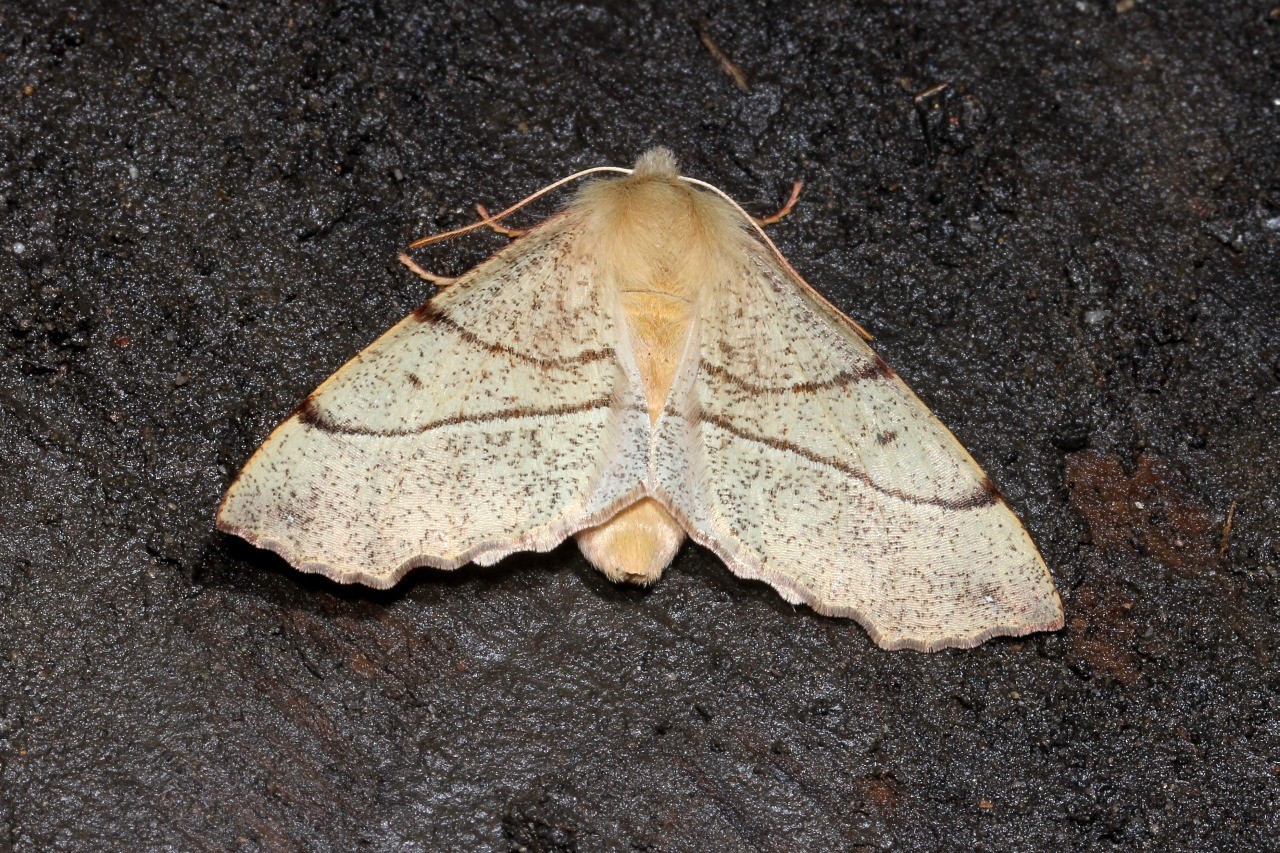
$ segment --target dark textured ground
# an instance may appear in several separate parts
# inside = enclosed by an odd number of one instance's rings
[[[1264,2],[764,4],[260,3],[220,0],[145,4],[0,2],[0,848],[347,849],[1068,849],[1111,844],[1159,849],[1261,849],[1280,835],[1280,541],[1280,7]],[[469,221],[472,202],[506,203],[581,166],[625,163],[654,142],[673,146],[689,174],[714,181],[762,214],[803,176],[804,202],[774,235],[807,278],[879,337],[879,349],[985,464],[1038,541],[1064,593],[1067,630],[931,655],[880,652],[857,626],[789,606],[765,586],[737,581],[706,552],[687,546],[664,581],[648,593],[612,587],[570,548],[449,575],[419,570],[390,595],[335,587],[213,531],[213,509],[236,468],[300,397],[430,292],[393,260],[409,238]],[[502,242],[475,236],[422,256],[438,271],[461,271]],[[748,77],[741,91],[697,36],[704,30]]]

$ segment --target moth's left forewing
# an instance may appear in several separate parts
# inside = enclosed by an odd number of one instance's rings
[[[600,284],[578,220],[565,215],[540,226],[457,281],[372,344],[322,384],[261,446],[229,489],[217,516],[220,528],[281,554],[298,569],[322,573],[336,580],[387,588],[416,565],[450,569],[471,561],[487,565],[517,550],[548,550],[576,531],[606,519],[641,493],[650,434],[643,392],[622,326],[615,294]]]
[[[655,433],[653,465],[656,486],[696,540],[718,553],[737,574],[767,581],[790,601],[808,603],[821,613],[856,617],[882,647],[923,649],[975,645],[989,638],[1061,627],[1061,605],[1046,568],[1025,530],[970,455],[853,330],[819,303],[759,243],[744,237],[726,256],[724,279],[707,285],[697,313],[696,330]]]

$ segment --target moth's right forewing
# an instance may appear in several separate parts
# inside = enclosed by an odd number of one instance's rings
[[[614,295],[596,277],[590,247],[582,244],[580,219],[562,214],[492,257],[405,319],[327,380],[264,443],[229,490],[219,513],[219,527],[281,554],[298,569],[323,573],[339,581],[387,587],[416,564],[450,569],[470,561],[487,564],[517,550],[547,550],[577,530],[605,519],[641,493],[651,433],[644,400]]]
[[[856,617],[882,647],[928,649],[975,645],[991,637],[1057,628],[1063,623],[1061,605],[1046,568],[1025,530],[968,453],[848,324],[831,317],[763,247],[745,243],[731,274],[708,288],[697,315],[696,332],[655,432],[655,486],[695,540],[715,551],[737,574],[770,582],[788,601],[806,603],[825,614]]]

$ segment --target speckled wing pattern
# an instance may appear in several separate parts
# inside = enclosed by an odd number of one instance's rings
[[[1063,610],[1046,567],[1022,525],[967,451],[835,311],[822,303],[754,241],[730,279],[706,289],[695,332],[654,435],[653,484],[694,539],[715,552],[739,575],[767,581],[792,603],[807,603],[823,614],[855,617],[882,647],[930,650],[950,646],[972,647],[991,637],[1060,628]]]
[[[397,325],[321,385],[262,445],[227,493],[218,515],[219,527],[281,554],[298,569],[323,573],[336,580],[387,588],[415,565],[453,568],[470,561],[488,565],[517,550],[549,550],[574,531],[608,517],[641,493],[650,445],[650,424],[641,385],[614,294],[599,285],[591,257],[580,250],[580,222],[562,214],[484,262]]]

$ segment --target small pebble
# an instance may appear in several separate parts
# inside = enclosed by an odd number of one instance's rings
[[[128,168],[129,177],[133,180],[137,180],[139,176],[139,172],[138,168],[134,165],[130,165]]]
[[[1084,312],[1083,318],[1086,323],[1092,325],[1100,324],[1105,321],[1108,313],[1105,309],[1095,309]]]
[[[1264,221],[1263,225],[1267,230],[1280,231],[1280,216],[1277,216]]]
[[[15,243],[12,247],[13,252],[16,254],[23,254],[26,248],[24,243]]]

